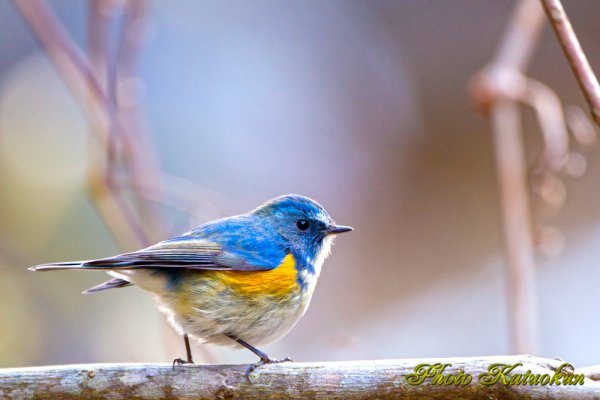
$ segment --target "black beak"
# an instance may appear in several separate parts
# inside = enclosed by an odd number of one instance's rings
[[[346,226],[331,226],[326,230],[326,234],[328,235],[335,234],[333,235],[338,234],[352,231],[354,230],[352,227]]]

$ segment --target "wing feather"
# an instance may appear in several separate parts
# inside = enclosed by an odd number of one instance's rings
[[[104,270],[119,270],[144,268],[214,270],[230,270],[247,271],[268,270],[275,267],[251,254],[224,250],[219,244],[191,235],[187,235],[169,239],[147,248],[136,252],[126,253],[112,257],[95,260],[61,263],[45,264],[36,266],[31,269],[37,271],[64,269]]]

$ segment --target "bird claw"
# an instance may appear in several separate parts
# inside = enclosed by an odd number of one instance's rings
[[[195,364],[191,361],[187,361],[180,358],[177,358],[173,360],[173,370],[175,370],[175,365],[180,366],[184,364]]]
[[[262,366],[267,364],[271,364],[287,362],[292,362],[292,359],[289,357],[285,357],[284,359],[262,358],[261,358],[259,362],[252,364],[249,365],[246,370],[245,374],[246,378],[251,384],[253,383],[250,378],[250,374],[256,369]]]

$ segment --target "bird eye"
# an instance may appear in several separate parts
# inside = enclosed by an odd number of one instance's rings
[[[310,222],[304,219],[301,219],[296,222],[296,224],[297,228],[302,231],[306,231],[310,226]]]

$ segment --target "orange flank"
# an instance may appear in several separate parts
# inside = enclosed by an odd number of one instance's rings
[[[290,252],[282,261],[278,267],[267,271],[250,271],[246,272],[234,271],[215,271],[214,276],[215,280],[219,281],[224,286],[241,294],[250,296],[259,295],[271,295],[277,297],[284,297],[300,289],[297,280],[296,260]]]
[[[283,299],[291,294],[298,293],[300,289],[297,279],[296,260],[292,254],[288,254],[283,259],[279,266],[273,270],[261,271],[189,271],[181,290],[174,305],[177,312],[183,315],[194,314],[196,309],[204,309],[208,306],[203,303],[213,301],[219,298],[218,292],[233,292],[241,296],[246,296],[250,299],[259,299],[265,296],[272,296],[278,299]]]

